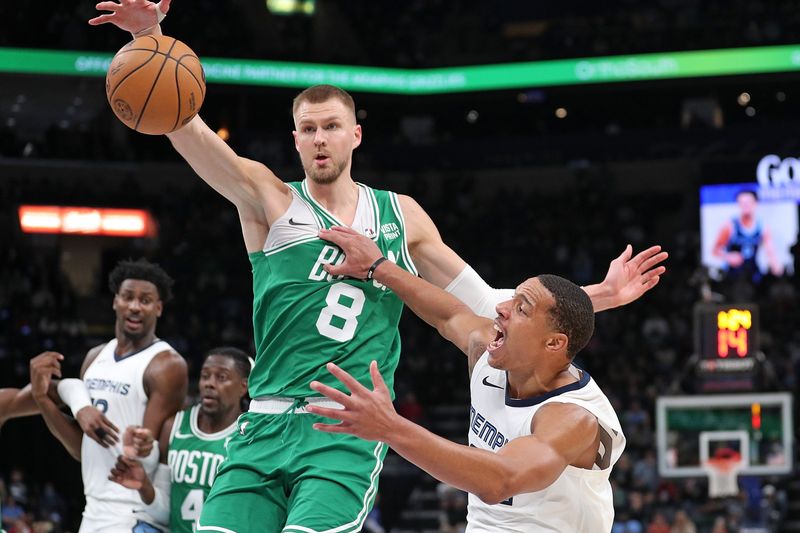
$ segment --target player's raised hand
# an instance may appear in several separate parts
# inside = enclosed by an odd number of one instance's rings
[[[29,364],[31,384],[31,393],[34,399],[38,403],[44,400],[48,397],[48,393],[53,377],[62,378],[61,367],[61,361],[65,358],[61,353],[47,351],[40,354],[30,360]]]
[[[97,4],[96,9],[102,11],[111,11],[88,20],[89,25],[99,25],[107,23],[112,23],[121,29],[134,34],[139,33],[158,24],[168,12],[171,0],[161,0],[158,4],[147,0],[120,0],[120,2],[104,1]]]
[[[93,406],[87,406],[80,409],[75,417],[83,432],[90,438],[105,448],[113,446],[119,441],[118,428],[99,410]]]
[[[142,487],[147,476],[141,462],[135,459],[119,455],[115,465],[111,470],[108,479],[130,489],[138,490]]]
[[[607,274],[602,284],[606,286],[609,291],[613,296],[613,300],[616,306],[624,305],[636,300],[649,290],[656,286],[660,280],[660,276],[666,271],[666,267],[659,264],[668,258],[668,253],[664,251],[657,245],[649,248],[632,257],[632,246],[628,245],[619,257],[611,261]]]
[[[333,275],[342,275],[360,279],[365,279],[370,268],[376,260],[383,256],[374,241],[348,227],[340,226],[333,226],[330,230],[326,229],[320,230],[319,235],[321,239],[334,243],[345,253],[345,261],[338,265],[324,265],[325,270]]]
[[[345,409],[326,408],[312,405],[305,407],[309,412],[332,419],[339,420],[340,424],[328,424],[318,423],[312,424],[315,430],[332,433],[348,433],[369,441],[386,441],[393,430],[397,425],[395,421],[398,416],[394,408],[389,391],[378,369],[377,362],[372,360],[370,367],[373,390],[366,388],[348,373],[333,363],[327,363],[327,370],[343,383],[350,392],[350,395],[316,381],[312,382],[310,386],[314,390],[341,404]]]
[[[154,442],[154,436],[150,429],[140,426],[127,426],[123,435],[123,453],[127,458],[146,457],[152,452]]]

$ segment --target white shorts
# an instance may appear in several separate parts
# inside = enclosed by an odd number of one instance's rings
[[[106,502],[89,497],[84,511],[79,533],[162,533],[163,529],[150,525],[155,523],[141,508],[123,504],[119,502]]]

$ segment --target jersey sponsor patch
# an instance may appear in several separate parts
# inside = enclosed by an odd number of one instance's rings
[[[381,226],[381,232],[386,240],[392,240],[396,239],[400,237],[400,229],[396,223],[390,222],[391,223],[386,223]]]

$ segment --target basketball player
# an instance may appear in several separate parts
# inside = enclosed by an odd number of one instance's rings
[[[760,281],[762,274],[756,262],[759,247],[763,245],[770,271],[774,275],[781,275],[783,270],[774,248],[771,231],[757,215],[758,197],[756,192],[752,190],[740,190],[735,197],[739,210],[739,214],[727,221],[720,229],[713,250],[713,255],[724,260],[727,274],[731,278],[742,278],[749,281]]]
[[[349,389],[350,395],[314,380],[310,387],[344,407],[344,411],[313,404],[306,408],[314,414],[338,420],[340,424],[314,423],[321,432],[356,435],[369,441],[383,441],[436,478],[469,493],[467,532],[564,532],[591,533],[611,531],[614,511],[609,476],[626,443],[619,421],[608,399],[587,373],[571,364],[576,354],[589,342],[594,326],[592,303],[584,291],[569,281],[554,275],[540,275],[520,283],[511,299],[498,304],[495,321],[477,316],[456,298],[384,260],[373,271],[373,278],[393,290],[422,318],[467,354],[471,383],[469,446],[452,443],[399,416],[393,408],[391,395],[375,361],[369,365],[374,390],[370,390],[332,362],[326,366]],[[348,228],[320,232],[323,237],[337,244],[348,255],[345,264],[325,268],[332,274],[362,277],[383,257],[373,243]]]
[[[398,325],[403,303],[376,280],[344,280],[328,275],[323,267],[343,261],[341,250],[318,239],[318,230],[336,225],[349,225],[376,242],[382,253],[404,269],[449,290],[481,313],[493,313],[493,305],[486,305],[495,292],[442,241],[433,222],[412,198],[366,187],[351,178],[352,152],[361,144],[362,130],[356,121],[353,97],[336,87],[320,85],[302,91],[293,102],[294,140],[306,179],[286,184],[262,163],[239,157],[197,116],[178,131],[168,134],[169,140],[202,179],[236,206],[253,273],[256,362],[249,384],[252,401],[228,447],[228,453],[203,508],[198,531],[252,531],[269,523],[271,531],[297,532],[334,530],[340,533],[360,530],[377,492],[377,481],[386,451],[385,444],[367,442],[352,436],[325,434],[313,430],[307,404],[332,405],[325,397],[309,396],[308,383],[315,379],[335,385],[323,364],[332,360],[362,381],[368,382],[367,362],[376,356],[390,388],[400,352]],[[605,282],[587,287],[597,311],[632,301],[657,284],[664,267],[656,266],[667,256],[654,246],[633,258],[630,247],[618,258]],[[93,24],[111,23],[138,36],[162,33],[151,3],[140,0],[98,3],[98,9],[112,11],[89,21]]]
[[[146,512],[160,523],[167,525],[172,533],[193,533],[196,521],[200,516],[204,500],[215,478],[217,468],[225,458],[227,441],[236,429],[236,420],[242,412],[242,399],[247,395],[247,381],[251,369],[249,357],[243,351],[230,347],[210,349],[203,363],[199,381],[200,403],[178,413],[164,422],[159,440],[161,462],[153,480],[149,478],[138,460],[120,456],[109,478],[125,487],[138,490],[141,500],[147,505]]]
[[[187,391],[187,368],[184,360],[171,346],[157,337],[155,331],[165,303],[171,298],[172,279],[157,265],[140,260],[120,262],[109,275],[109,285],[114,295],[113,306],[116,315],[115,338],[90,350],[84,359],[80,372],[81,379],[64,379],[58,385],[58,394],[81,423],[63,415],[48,393],[51,376],[60,374],[60,354],[44,353],[31,361],[31,384],[34,397],[48,426],[74,458],[81,460],[86,504],[80,529],[83,533],[97,531],[154,531],[151,517],[133,514],[141,505],[137,492],[109,481],[108,476],[118,456],[119,427],[125,430],[126,455],[142,455],[146,470],[152,475],[158,464],[158,448],[145,436],[158,434],[165,420],[180,410]]]

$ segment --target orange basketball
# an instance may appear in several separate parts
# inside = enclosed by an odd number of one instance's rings
[[[197,114],[203,102],[206,90],[204,71],[196,54],[182,42],[171,37],[149,35],[137,38],[120,49],[111,61],[106,79],[106,90],[107,98],[116,116],[127,126],[141,133],[156,135],[172,132],[183,126]]]

